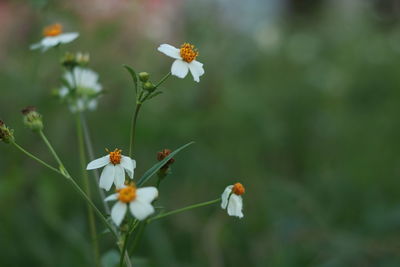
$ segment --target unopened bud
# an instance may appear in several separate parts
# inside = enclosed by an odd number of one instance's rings
[[[76,66],[78,65],[76,58],[74,54],[67,51],[61,59],[61,65],[68,69],[72,69]]]
[[[85,53],[79,52],[76,55],[76,60],[77,64],[79,64],[81,66],[85,66],[89,63],[90,59],[90,57],[89,53]]]
[[[146,82],[148,81],[150,76],[149,73],[145,72],[140,72],[138,76],[139,76],[139,80],[142,82]]]
[[[148,81],[144,83],[143,86],[144,90],[147,90],[151,92],[154,91],[155,87],[151,82]]]
[[[4,123],[4,122],[0,120],[0,141],[2,141],[6,143],[9,143],[14,142],[15,138],[14,140],[13,130],[8,128]]]
[[[23,121],[25,125],[29,128],[34,131],[39,131],[43,129],[43,123],[41,114],[39,114],[36,110],[36,108],[32,106],[28,106],[22,110],[22,114],[24,115]]]

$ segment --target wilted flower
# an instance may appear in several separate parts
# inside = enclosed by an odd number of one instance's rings
[[[49,49],[58,45],[63,44],[69,43],[76,39],[79,35],[79,33],[75,32],[67,33],[63,33],[62,25],[60,24],[54,24],[44,28],[43,33],[44,37],[41,41],[30,46],[30,49],[34,50],[35,49],[41,49],[42,51],[43,52]]]
[[[241,218],[244,216],[242,212],[243,205],[243,201],[241,195],[245,194],[245,189],[243,185],[240,183],[234,183],[236,184],[227,186],[223,193],[221,197],[222,201],[221,205],[222,209],[227,209],[228,215],[233,216],[235,216]]]
[[[134,171],[136,167],[136,161],[131,159],[130,157],[121,155],[121,150],[117,149],[108,153],[110,154],[90,162],[87,166],[87,170],[90,170],[105,167],[102,172],[100,177],[99,186],[104,189],[108,191],[114,183],[117,188],[123,187],[125,180],[125,175],[124,171],[126,171],[129,177],[133,179]]]
[[[13,130],[8,128],[1,119],[0,122],[0,141],[2,141],[6,143],[10,143],[15,141],[14,140]]]
[[[157,160],[160,161],[161,161],[168,156],[171,152],[171,150],[169,149],[163,149],[163,150],[157,153]],[[169,166],[175,162],[175,160],[174,158],[170,158],[161,168],[161,169],[165,169],[164,170],[169,168]]]
[[[180,78],[184,78],[187,74],[189,69],[193,77],[196,82],[200,82],[199,77],[204,74],[203,64],[195,60],[199,54],[194,46],[188,43],[184,43],[179,50],[178,49],[168,44],[163,44],[158,47],[158,51],[159,51],[170,57],[174,58],[175,60],[172,65],[171,70],[171,74],[176,76]]]
[[[97,105],[97,98],[101,95],[102,87],[98,80],[99,77],[97,73],[87,68],[74,67],[72,73],[68,71],[64,75],[64,81],[66,84],[59,89],[58,94],[62,100],[66,101],[70,108],[71,112],[81,112],[87,110],[92,110],[96,109]]]
[[[153,213],[154,213],[154,208],[151,204],[154,199],[158,196],[158,190],[154,187],[149,187],[137,188],[133,185],[128,185],[118,189],[116,194],[112,194],[105,199],[105,201],[109,201],[118,200],[112,208],[111,213],[111,217],[115,224],[119,226],[126,214],[128,205],[132,215],[139,220],[143,220]]]
[[[24,116],[23,120],[25,125],[29,128],[34,131],[39,131],[43,129],[43,123],[41,114],[39,114],[36,110],[36,108],[32,106],[28,106],[21,111]]]

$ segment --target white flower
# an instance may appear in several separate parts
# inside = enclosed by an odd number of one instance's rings
[[[172,65],[171,70],[171,74],[176,76],[180,78],[184,78],[187,74],[189,69],[193,77],[196,82],[200,82],[199,77],[204,74],[203,64],[195,60],[198,55],[198,51],[194,47],[192,44],[185,43],[178,49],[168,44],[163,44],[158,47],[158,51],[159,51],[170,57],[174,58],[175,60]]]
[[[158,192],[157,188],[153,187],[149,187],[137,188],[133,185],[128,185],[130,186],[125,186],[118,190],[116,194],[112,194],[105,199],[105,201],[109,201],[118,200],[118,201],[112,208],[111,213],[111,217],[115,224],[119,226],[126,214],[128,206],[132,215],[139,220],[143,220],[150,215],[154,213],[154,208],[151,204],[154,199],[158,196]]]
[[[94,160],[87,165],[87,170],[97,169],[105,166],[101,174],[99,184],[100,187],[108,191],[114,182],[117,189],[124,187],[125,177],[125,170],[129,177],[133,179],[134,171],[136,165],[136,161],[126,156],[121,155],[121,150],[117,149],[109,153],[109,155]]]
[[[65,33],[62,32],[62,25],[58,24],[52,24],[54,25],[47,26],[43,31],[44,38],[39,42],[31,45],[30,48],[32,50],[37,49],[41,49],[42,51],[43,52],[47,50],[60,44],[64,44],[69,43],[76,39],[79,35],[77,32]]]
[[[99,75],[91,69],[79,67],[75,67],[73,70],[73,73],[69,72],[65,72],[64,76],[64,80],[67,84],[59,89],[58,93],[61,99],[67,102],[72,113],[73,112],[81,112],[87,110],[92,110],[96,109],[97,105],[97,99],[100,94],[102,90],[102,86],[98,81]]]
[[[227,186],[223,193],[221,197],[222,201],[221,205],[222,209],[227,209],[228,215],[233,216],[235,216],[241,218],[244,216],[242,212],[243,205],[243,201],[241,195],[245,193],[245,189],[241,183],[234,183],[236,184]]]

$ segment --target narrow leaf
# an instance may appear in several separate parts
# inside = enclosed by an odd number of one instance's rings
[[[138,87],[137,84],[138,82],[136,72],[131,67],[127,65],[123,65],[123,66],[130,74],[132,78],[134,85],[135,93],[137,94]]]
[[[195,142],[191,142],[189,143],[184,145],[180,147],[172,152],[165,158],[161,161],[156,164],[144,173],[137,183],[138,186],[140,186],[146,182],[163,166],[173,157],[182,150],[189,146],[193,144]]]

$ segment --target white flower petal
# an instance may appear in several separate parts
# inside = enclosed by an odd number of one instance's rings
[[[106,155],[106,156],[96,159],[92,161],[88,164],[86,169],[89,170],[100,168],[110,163],[110,160],[109,155]]]
[[[179,59],[178,59],[174,61],[171,68],[171,74],[176,76],[180,78],[184,78],[187,74],[189,70],[189,68],[188,63]]]
[[[180,53],[180,49],[178,49],[168,44],[163,44],[159,46],[157,50],[161,52],[170,57],[177,59],[181,59]]]
[[[221,207],[222,209],[226,209],[228,203],[228,199],[230,194],[232,191],[233,185],[230,185],[226,187],[221,197],[222,201],[221,203]]]
[[[125,216],[127,209],[127,204],[123,203],[118,201],[113,207],[111,211],[111,217],[115,224],[118,226],[120,225],[122,221]]]
[[[61,34],[58,36],[57,36],[60,43],[65,43],[63,44],[71,42],[76,39],[79,35],[79,33],[75,32],[71,32],[73,33],[67,33]]]
[[[118,164],[114,166],[115,171],[114,176],[114,183],[117,189],[121,188],[124,184],[125,180],[125,174],[124,170],[122,166]]]
[[[229,200],[228,209],[227,208],[228,215],[233,216],[235,216],[241,218],[243,217],[242,209],[243,205],[243,202],[241,196],[238,196],[234,194],[232,194]]]
[[[122,156],[121,163],[120,161],[121,166],[125,169],[127,173],[130,178],[133,178],[134,173],[134,169],[136,166],[136,162],[129,157],[125,156]]]
[[[118,199],[118,193],[114,194],[112,194],[105,198],[104,201],[114,201]]]
[[[188,63],[189,68],[192,75],[195,81],[198,82],[201,80],[198,78],[204,74],[203,64],[195,60],[191,61],[193,62]]]
[[[47,48],[55,46],[59,44],[60,42],[59,38],[57,37],[59,36],[49,36],[51,37],[46,37],[42,39],[41,44],[43,47],[47,47]]]
[[[147,203],[142,202],[138,200],[136,200],[130,203],[130,210],[133,216],[139,220],[143,220],[153,213],[154,213],[154,209],[152,205]]]
[[[41,48],[42,46],[41,42],[37,43],[30,45],[30,49],[33,50]]]
[[[158,195],[158,191],[156,187],[143,187],[136,190],[137,195],[136,200],[145,203],[151,203]]]
[[[114,181],[115,173],[115,166],[112,164],[108,164],[103,170],[100,177],[99,186],[104,189],[108,191],[111,187]]]

